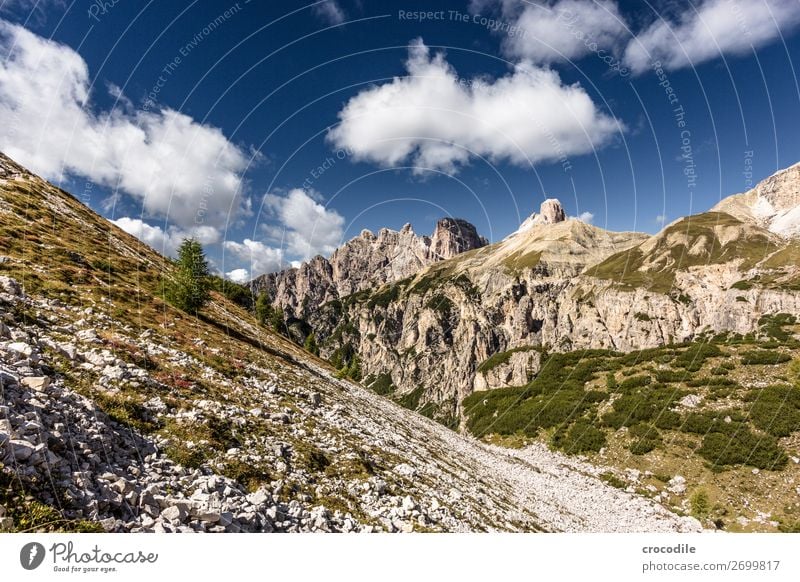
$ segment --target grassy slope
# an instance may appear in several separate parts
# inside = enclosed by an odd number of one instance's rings
[[[748,225],[725,213],[707,212],[682,219],[667,227],[652,240],[612,256],[599,264],[587,270],[587,274],[598,278],[611,280],[624,287],[645,287],[653,291],[665,293],[670,291],[674,283],[676,272],[698,266],[725,263],[740,259],[740,270],[745,271],[760,264],[769,269],[781,269],[791,264],[791,252],[774,236],[762,229]],[[722,238],[726,235],[732,238]]]

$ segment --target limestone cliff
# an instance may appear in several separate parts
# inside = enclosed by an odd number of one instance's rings
[[[298,267],[264,275],[250,283],[256,292],[268,292],[275,306],[285,310],[295,317],[304,317],[309,310],[335,299],[411,276],[427,266],[453,257],[463,252],[486,246],[487,240],[479,236],[474,226],[462,219],[444,218],[439,220],[431,237],[417,235],[408,223],[399,232],[385,228],[376,235],[367,230],[335,251],[329,259],[318,256]]]

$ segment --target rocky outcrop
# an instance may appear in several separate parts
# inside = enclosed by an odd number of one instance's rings
[[[742,220],[752,222],[773,232],[786,237],[800,237],[800,163],[778,172],[761,182],[750,191],[728,197],[719,202],[712,210],[728,213]]]
[[[558,199],[547,199],[541,204],[539,213],[533,213],[523,222],[517,232],[524,232],[528,230],[532,227],[539,224],[555,224],[567,220],[566,212]]]
[[[431,239],[429,254],[429,259],[433,262],[437,260],[446,260],[468,251],[485,246],[489,242],[479,235],[474,225],[462,219],[444,218],[438,221]]]
[[[399,231],[384,228],[376,235],[367,230],[337,249],[329,259],[317,256],[298,267],[264,275],[250,283],[256,293],[265,292],[271,297],[273,305],[283,309],[295,317],[304,318],[311,309],[332,300],[412,276],[428,265],[451,258],[461,253],[485,246],[487,241],[479,236],[474,226],[461,219],[446,218],[439,220],[431,237],[417,235],[408,223]]]
[[[508,356],[495,363],[489,360],[477,368],[473,386],[475,392],[510,386],[521,386],[526,384],[537,375],[541,368],[541,352],[535,349],[525,349],[507,352]]]

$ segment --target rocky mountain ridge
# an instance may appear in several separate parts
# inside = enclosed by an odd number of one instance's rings
[[[265,292],[271,297],[273,305],[296,317],[304,317],[308,311],[327,302],[361,291],[405,278],[434,263],[451,258],[461,253],[485,246],[488,241],[479,236],[474,226],[466,221],[448,217],[438,221],[431,237],[417,235],[408,223],[399,231],[384,228],[376,235],[367,229],[337,249],[329,259],[317,256],[298,267],[260,276],[250,283],[256,293]]]
[[[499,243],[473,250],[427,267],[411,277],[325,303],[307,318],[321,347],[321,355],[343,366],[357,357],[361,375],[369,380],[379,378],[396,395],[417,407],[430,403],[428,413],[455,427],[461,414],[460,402],[473,391],[500,387],[535,377],[538,370],[536,350],[561,351],[600,348],[627,351],[692,340],[703,332],[748,334],[756,329],[761,316],[779,313],[800,314],[800,273],[797,242],[767,230],[753,219],[742,220],[724,212],[711,212],[680,219],[653,237],[637,233],[613,233],[565,216],[557,201],[547,200],[539,213],[526,220],[526,226]],[[784,206],[793,202],[791,172],[780,174],[781,187],[763,186]],[[487,374],[480,370],[482,361],[515,349],[514,355]]]

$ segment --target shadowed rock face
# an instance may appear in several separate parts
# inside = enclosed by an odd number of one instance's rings
[[[485,246],[488,241],[479,235],[474,225],[462,219],[450,218],[444,218],[438,221],[433,235],[431,239],[431,260],[446,260],[464,252]]]
[[[329,259],[318,256],[304,263],[300,267],[264,275],[255,279],[251,285],[256,292],[268,292],[275,306],[286,310],[297,317],[303,317],[307,311],[332,300],[406,278],[437,262],[452,258],[461,253],[485,246],[487,242],[468,221],[454,218],[444,218],[438,221],[432,237],[417,235],[408,223],[399,231],[383,228],[376,235],[367,230],[337,249]]]
[[[543,202],[540,208],[540,212],[541,222],[545,224],[553,224],[565,221],[566,219],[566,215],[562,205],[557,199],[548,199]]]

